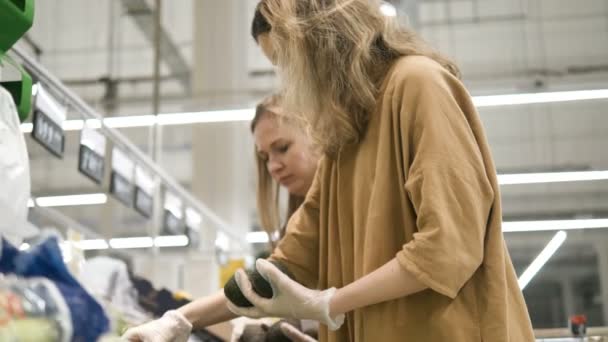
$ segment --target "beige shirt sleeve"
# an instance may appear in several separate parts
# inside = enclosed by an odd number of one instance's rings
[[[470,97],[460,82],[440,66],[432,66],[423,70],[412,70],[395,89],[395,95],[402,98],[393,99],[394,110],[399,110],[401,135],[409,156],[403,169],[407,170],[405,187],[416,214],[416,232],[413,239],[396,256],[401,265],[431,289],[453,299],[482,263],[484,255],[484,240],[487,223],[494,197],[494,193],[487,176],[481,153],[465,114],[461,109],[461,101],[470,101]]]
[[[279,261],[285,265],[295,277],[298,282],[306,287],[313,288],[317,287],[318,276],[319,220],[319,210],[320,192],[322,173],[322,161],[317,171],[313,182],[304,202],[296,212],[292,216],[288,222],[285,235],[281,240],[271,256],[270,259]]]

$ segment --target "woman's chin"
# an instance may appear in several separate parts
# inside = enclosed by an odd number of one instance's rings
[[[298,182],[295,182],[287,186],[287,188],[288,192],[292,195],[299,196],[304,196],[306,192],[303,190],[301,184],[298,184]]]

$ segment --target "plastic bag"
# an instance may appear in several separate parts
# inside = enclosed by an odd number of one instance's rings
[[[69,310],[57,287],[49,279],[39,278],[22,279],[14,276],[0,277],[0,341],[36,341],[42,342],[69,341],[72,334],[72,329]]]
[[[71,340],[75,342],[81,342],[96,341],[100,336],[109,331],[109,321],[103,309],[95,299],[85,291],[79,283],[74,279],[65,266],[56,238],[52,237],[40,244],[32,247],[27,253],[18,250],[4,239],[3,242],[0,261],[0,272],[7,274],[15,274],[21,277],[29,278],[34,277],[45,277],[55,284],[69,309],[73,332]]]
[[[0,86],[0,190],[0,218],[0,233],[15,245],[19,245],[24,237],[30,236],[36,233],[35,228],[27,222],[28,204],[30,197],[30,176],[28,156],[26,147],[15,105],[9,92]]]

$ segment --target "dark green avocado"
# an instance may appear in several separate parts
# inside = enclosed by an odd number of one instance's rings
[[[235,276],[232,276],[224,286],[224,294],[233,304],[239,307],[251,307],[253,306],[242,293],[236,282]],[[255,292],[262,297],[267,298],[272,298],[273,294],[271,286],[256,269],[252,270],[246,270],[246,273],[250,281]],[[272,260],[272,263],[280,270],[294,280],[293,276],[284,265],[277,261]]]
[[[292,319],[285,319],[280,321],[279,321],[272,325],[267,332],[265,342],[291,342],[291,339],[284,335],[283,331],[279,328],[281,323],[286,323],[291,325],[295,327],[299,330],[301,330],[301,326],[300,321]]]

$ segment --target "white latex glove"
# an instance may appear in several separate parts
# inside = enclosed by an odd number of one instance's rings
[[[281,323],[280,327],[283,334],[287,337],[293,342],[317,342],[317,340],[305,334],[290,324],[286,323]]]
[[[330,317],[329,307],[330,301],[337,289],[333,288],[322,291],[308,289],[291,279],[268,261],[259,258],[256,263],[257,270],[271,285],[273,292],[273,297],[269,299],[259,296],[253,289],[248,277],[242,269],[236,272],[235,279],[242,293],[254,306],[250,308],[238,307],[228,301],[228,308],[234,313],[238,315],[256,318],[272,316],[315,320],[327,325],[330,330],[338,330],[343,323],[345,315],[341,314],[334,318]]]
[[[272,326],[278,319],[272,318],[251,319],[246,317],[241,317],[234,319],[230,322],[232,326],[232,333],[231,337],[230,342],[238,342],[243,334],[244,330],[247,326],[254,325],[264,325],[268,327]]]
[[[192,328],[192,324],[178,311],[172,310],[173,311],[168,311],[159,319],[147,323],[130,329],[121,337],[130,342],[185,342],[189,339]]]

